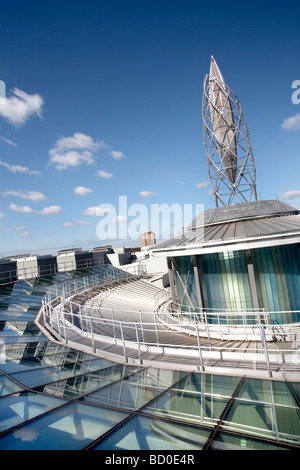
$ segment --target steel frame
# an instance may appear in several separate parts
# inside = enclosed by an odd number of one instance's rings
[[[256,169],[251,147],[249,131],[244,118],[239,100],[235,93],[222,81],[215,77],[208,74],[204,79],[204,87],[202,108],[203,122],[203,140],[207,158],[209,180],[212,186],[216,204],[225,206],[257,200],[256,182]]]

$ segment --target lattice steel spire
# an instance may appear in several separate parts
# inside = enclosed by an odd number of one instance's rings
[[[237,97],[231,89],[226,85],[219,69],[213,57],[211,57],[210,73],[204,77],[203,109],[204,135],[204,145],[207,156],[209,178],[212,186],[217,208],[219,204],[226,206],[236,203],[249,202],[257,199],[256,184],[256,169],[251,147],[249,132],[242,113],[241,106]]]

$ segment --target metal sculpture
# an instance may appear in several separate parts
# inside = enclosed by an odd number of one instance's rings
[[[240,103],[234,92],[226,85],[219,69],[213,57],[211,57],[210,73],[204,79],[203,107],[204,137],[204,145],[207,157],[209,179],[213,189],[216,205],[228,206],[237,203],[249,202],[257,199],[256,182],[256,169],[251,147],[249,132],[243,116]]]

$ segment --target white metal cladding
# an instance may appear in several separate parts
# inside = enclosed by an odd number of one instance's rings
[[[288,215],[290,216],[274,217],[270,218],[235,221],[220,224],[204,226],[204,240],[198,244],[197,229],[184,232],[181,239],[175,238],[162,242],[152,251],[157,254],[163,254],[168,256],[193,253],[194,254],[205,252],[236,250],[246,248],[254,248],[286,244],[295,243],[300,243],[300,215]]]

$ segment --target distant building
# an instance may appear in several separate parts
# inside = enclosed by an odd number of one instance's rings
[[[155,234],[154,233],[150,231],[151,232],[145,232],[145,233],[140,235],[141,247],[148,247],[156,244]]]
[[[16,282],[17,280],[17,263],[15,260],[11,262],[10,258],[4,258],[0,260],[0,284],[7,284],[11,282]]]

